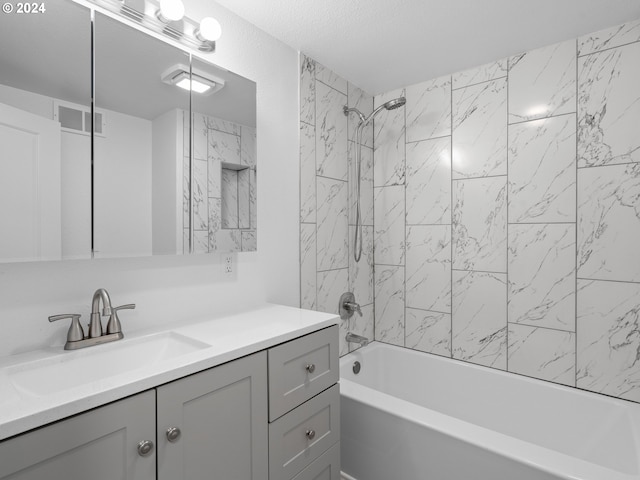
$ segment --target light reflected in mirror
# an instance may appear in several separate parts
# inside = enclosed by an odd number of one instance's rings
[[[91,27],[89,10],[75,3],[56,1],[47,4],[46,12],[28,15],[2,14],[0,18],[0,147],[0,262],[89,258],[91,254],[91,154],[90,145]]]
[[[256,226],[257,214],[256,194],[257,190],[256,119],[256,84],[235,74],[220,69],[213,65],[194,58],[192,62],[193,79],[205,78],[205,82],[216,85],[220,89],[213,93],[206,92],[202,94],[192,93],[192,167],[191,178],[185,168],[185,185],[192,177],[193,183],[192,198],[193,252],[200,253],[219,251],[255,251],[257,246]]]

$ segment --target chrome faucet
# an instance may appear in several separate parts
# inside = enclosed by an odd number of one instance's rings
[[[103,335],[101,317],[102,316],[112,315],[111,301],[108,293],[105,289],[101,288],[94,293],[92,300],[92,305],[90,317],[89,331],[88,334],[89,338],[95,338]],[[101,301],[103,306],[102,312],[101,314],[99,308]]]
[[[48,317],[50,322],[70,318],[72,321],[67,336],[67,341],[65,344],[65,350],[73,350],[115,341],[123,338],[120,321],[117,314],[118,310],[129,309],[135,309],[135,304],[128,304],[117,307],[112,307],[110,297],[106,289],[100,288],[93,295],[91,307],[90,321],[88,328],[87,336],[85,337],[82,327],[79,322],[81,315],[77,314],[65,314],[52,316]],[[110,316],[105,334],[103,332],[101,316]],[[100,308],[102,303],[102,311]]]
[[[348,343],[356,343],[360,344],[361,347],[365,347],[369,342],[369,341],[370,340],[365,337],[355,334],[351,332],[348,332],[345,338]]]

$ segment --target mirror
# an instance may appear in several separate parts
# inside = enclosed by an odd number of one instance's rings
[[[196,58],[192,60],[193,79],[205,79],[224,86],[218,91],[209,95],[192,93],[192,175],[194,188],[192,198],[194,252],[199,253],[218,251],[255,251],[257,242],[256,233],[257,207],[256,200],[256,84],[252,82]]]
[[[91,17],[88,9],[71,2],[47,2],[45,14],[2,14],[0,18],[0,158],[0,262],[10,262],[91,257]]]
[[[3,233],[0,239],[0,262],[204,253],[220,251],[254,251],[256,247],[256,83],[213,65],[96,11],[94,23],[94,133],[91,137],[91,11],[72,2],[56,1],[41,15],[4,15],[0,17],[0,40],[13,48],[0,51],[0,221]],[[208,91],[203,94],[196,93],[197,79]]]

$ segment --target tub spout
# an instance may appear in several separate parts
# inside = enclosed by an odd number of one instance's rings
[[[351,332],[348,332],[345,337],[347,342],[352,343],[358,343],[362,347],[366,346],[369,342],[369,341],[370,340],[365,337],[355,334]]]

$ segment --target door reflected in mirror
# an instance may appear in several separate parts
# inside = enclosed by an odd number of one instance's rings
[[[91,19],[90,10],[72,2],[57,1],[47,4],[46,13],[26,15],[0,15],[0,146],[0,262],[91,258]]]

